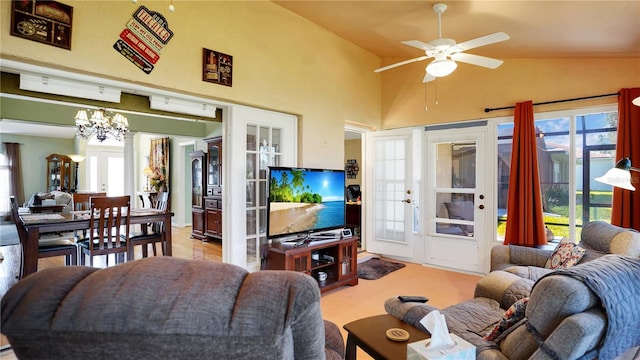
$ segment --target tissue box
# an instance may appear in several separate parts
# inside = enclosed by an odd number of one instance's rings
[[[449,334],[456,344],[455,346],[447,349],[439,350],[428,350],[426,347],[430,340],[431,339],[427,339],[411,343],[407,345],[407,360],[476,360],[476,347],[463,339],[454,334]]]

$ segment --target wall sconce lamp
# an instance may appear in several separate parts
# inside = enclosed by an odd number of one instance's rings
[[[600,182],[606,184],[625,189],[635,191],[635,187],[631,183],[631,176],[630,171],[640,172],[640,168],[635,168],[631,166],[631,162],[629,158],[623,158],[616,163],[615,167],[607,171],[607,173],[602,176],[594,179]]]

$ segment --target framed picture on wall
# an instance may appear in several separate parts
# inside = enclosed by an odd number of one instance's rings
[[[232,80],[233,56],[204,48],[203,49],[203,81],[209,82],[232,87]]]
[[[71,49],[71,38],[73,7],[54,1],[24,0],[11,1],[12,6],[11,17],[11,35],[34,41],[39,42],[69,50]]]

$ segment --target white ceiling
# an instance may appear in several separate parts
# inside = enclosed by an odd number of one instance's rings
[[[604,1],[530,1],[526,0],[492,1],[476,0],[472,1],[440,1],[449,7],[442,16],[442,34],[444,38],[452,38],[458,43],[500,31],[506,32],[512,38],[507,41],[468,51],[475,54],[503,59],[522,58],[640,57],[640,1],[635,0],[625,1],[614,0]],[[428,42],[438,38],[437,16],[431,7],[439,1],[343,1],[328,0],[294,1],[275,0],[272,1],[383,58],[411,58],[423,55],[422,51],[400,43],[406,40],[417,40]]]

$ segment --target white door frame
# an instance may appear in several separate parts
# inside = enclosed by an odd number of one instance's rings
[[[365,169],[366,179],[364,188],[365,194],[363,203],[364,217],[368,243],[367,248],[369,252],[411,260],[414,256],[416,239],[414,228],[414,219],[419,217],[419,209],[414,207],[415,195],[414,188],[416,184],[413,174],[413,158],[416,146],[415,140],[420,140],[416,128],[404,128],[398,129],[365,133],[368,152],[365,157],[368,165]],[[387,193],[385,189],[377,189],[378,194],[383,192],[390,197],[382,199],[376,194],[377,179],[376,168],[378,166],[376,156],[376,143],[386,141],[404,141],[405,148],[404,161],[404,172],[398,180],[385,183],[389,186],[396,186],[398,181],[402,181],[402,189],[396,188],[392,194]],[[376,223],[376,219],[380,216],[391,216],[397,213],[402,205],[403,217],[402,230],[397,228],[398,223],[396,219],[390,219],[382,224]],[[382,226],[386,230],[379,233],[375,231]],[[400,230],[403,238],[391,238],[398,235]],[[387,232],[391,235],[387,238],[383,238]],[[391,211],[387,211],[390,206],[395,208]],[[385,231],[392,227],[391,231]]]
[[[426,151],[424,156],[425,204],[427,209],[424,213],[425,233],[425,265],[448,268],[460,271],[482,274],[486,272],[486,250],[492,246],[491,236],[487,236],[490,231],[495,229],[491,226],[486,226],[490,221],[488,209],[492,208],[492,186],[486,173],[494,171],[488,162],[492,159],[488,150],[487,131],[486,121],[466,124],[458,124],[426,131],[425,136]],[[442,234],[436,232],[436,218],[437,210],[435,206],[436,186],[437,158],[435,146],[440,143],[463,143],[467,141],[474,141],[476,148],[476,181],[475,190],[468,193],[474,194],[474,234],[470,237]],[[470,189],[461,188],[459,193],[467,193]]]
[[[174,202],[173,207],[175,215],[175,222],[178,227],[192,226],[191,205],[191,191],[186,191],[187,187],[190,187],[191,183],[187,180],[191,178],[186,176],[185,176],[187,169],[187,163],[185,160],[188,154],[186,149],[190,146],[192,146],[194,151],[196,148],[196,140],[191,140],[178,143],[179,152],[178,150],[178,159],[179,157],[177,176],[178,180],[177,189],[184,193],[184,197],[177,197],[178,201]]]
[[[344,129],[347,131],[360,134],[361,140],[361,146],[360,155],[361,163],[359,164],[361,180],[361,189],[364,188],[364,184],[366,184],[367,178],[367,171],[363,170],[367,168],[366,153],[367,155],[366,133],[370,132],[369,128],[346,124]],[[361,249],[366,251],[367,247],[367,234],[366,227],[362,225],[366,224],[365,219],[365,207],[361,205],[361,211],[360,218],[361,216],[360,237]]]
[[[244,267],[250,271],[259,270],[259,263],[255,266],[248,267],[247,260],[246,205],[246,126],[251,124],[272,123],[276,124],[284,119],[293,120],[293,127],[288,134],[282,133],[281,152],[281,166],[297,166],[297,118],[293,115],[239,105],[235,105],[227,108],[223,113],[223,144],[223,189],[222,193],[223,211],[222,221],[223,225],[223,262],[230,263]],[[234,166],[228,166],[224,164],[242,164]]]

